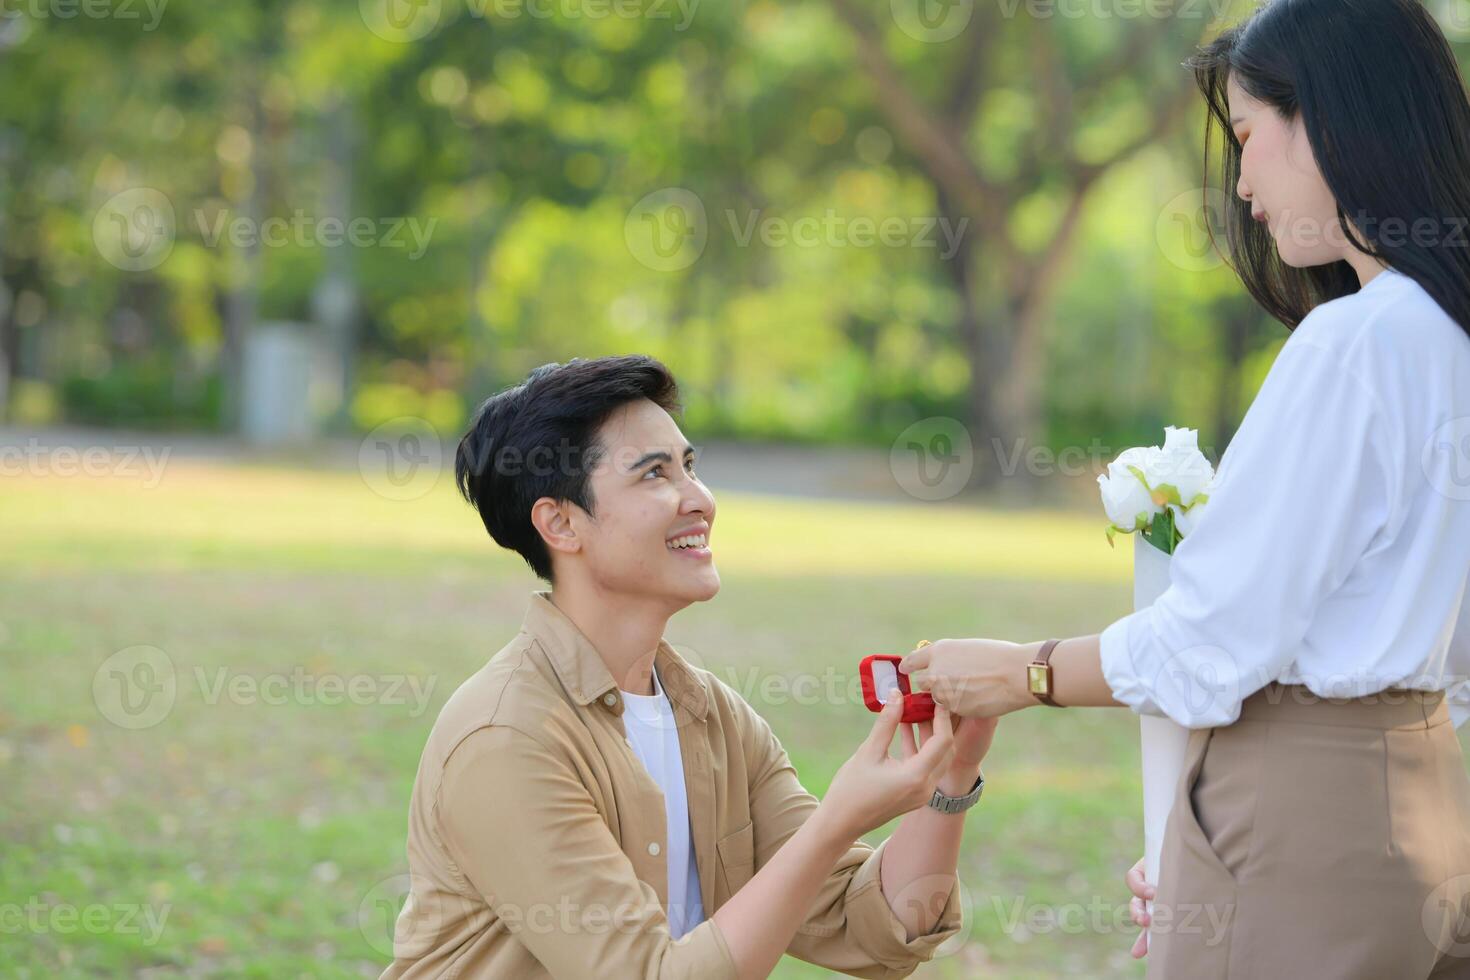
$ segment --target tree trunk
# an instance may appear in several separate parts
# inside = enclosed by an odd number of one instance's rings
[[[350,405],[354,382],[361,308],[356,283],[354,249],[341,245],[326,250],[325,266],[314,296],[314,317],[322,330],[336,367],[335,383],[339,390],[339,398],[327,423],[334,431],[348,431],[351,424]],[[325,112],[326,173],[325,212],[345,225],[350,222],[353,192],[355,135],[350,106],[336,100]]]
[[[241,215],[255,231],[240,250],[231,253],[227,259],[230,269],[229,284],[223,300],[224,328],[222,379],[224,386],[223,410],[225,429],[238,433],[244,417],[244,353],[248,339],[259,319],[259,293],[262,265],[259,238],[268,169],[265,160],[267,138],[258,77],[247,82],[247,126],[252,142],[251,159],[252,185],[241,210]]]
[[[4,280],[0,278],[0,425],[8,421],[10,383],[16,356],[16,346],[15,342],[16,328],[11,319],[12,297]]]
[[[964,235],[959,238],[953,254],[940,260],[961,305],[957,332],[971,371],[967,396],[967,418],[963,420],[970,434],[975,464],[970,485],[983,489],[993,488],[1002,474],[996,445],[1004,445],[1013,436],[1000,412],[997,397],[1005,366],[1009,362],[1008,333],[1005,324],[989,320],[979,306],[978,297],[983,293],[975,275],[976,263],[971,236]],[[941,215],[955,228],[963,216],[941,191],[936,197]]]

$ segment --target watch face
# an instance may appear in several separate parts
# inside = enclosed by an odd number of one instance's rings
[[[1030,692],[1034,694],[1042,694],[1049,693],[1049,676],[1045,665],[1033,664],[1028,666],[1028,675]]]

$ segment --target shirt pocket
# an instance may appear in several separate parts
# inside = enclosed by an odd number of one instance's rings
[[[719,839],[716,844],[721,873],[728,896],[733,896],[754,875],[753,823],[748,822],[745,826]]]

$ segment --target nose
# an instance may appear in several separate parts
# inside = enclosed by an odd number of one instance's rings
[[[1243,176],[1238,180],[1237,187],[1237,194],[1243,201],[1250,202],[1252,199],[1252,193]]]
[[[716,507],[713,495],[705,485],[696,477],[691,476],[683,482],[683,492],[680,510],[680,514],[700,514],[708,521],[713,519]]]

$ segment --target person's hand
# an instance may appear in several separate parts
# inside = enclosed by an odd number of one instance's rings
[[[1153,900],[1156,894],[1156,888],[1145,880],[1145,859],[1141,858],[1126,874],[1125,881],[1133,896],[1130,901],[1130,910],[1132,919],[1142,930],[1132,947],[1131,954],[1136,959],[1144,957],[1148,951],[1147,938],[1147,930],[1152,918],[1146,910],[1145,902]]]
[[[869,735],[835,775],[821,806],[837,824],[846,840],[853,840],[902,814],[927,804],[940,780],[949,769],[955,758],[954,727],[948,712],[937,705],[930,737],[917,747],[910,726],[903,726],[909,736],[903,740],[900,758],[890,758],[889,752],[902,712],[902,698],[893,693],[876,719]]]
[[[967,718],[951,715],[955,747],[954,758],[947,772],[939,781],[939,788],[948,795],[955,796],[967,794],[973,786],[979,774],[981,765],[992,744],[999,718]],[[916,723],[918,744],[926,744],[933,734],[934,721]],[[909,725],[901,725],[901,735],[907,748],[913,749],[915,736]]]
[[[993,718],[1038,703],[1026,687],[1027,664],[1032,660],[1031,646],[1003,641],[982,639],[947,639],[935,642],[905,656],[898,669],[909,677],[911,689],[916,692],[924,691],[955,714],[969,718]]]

